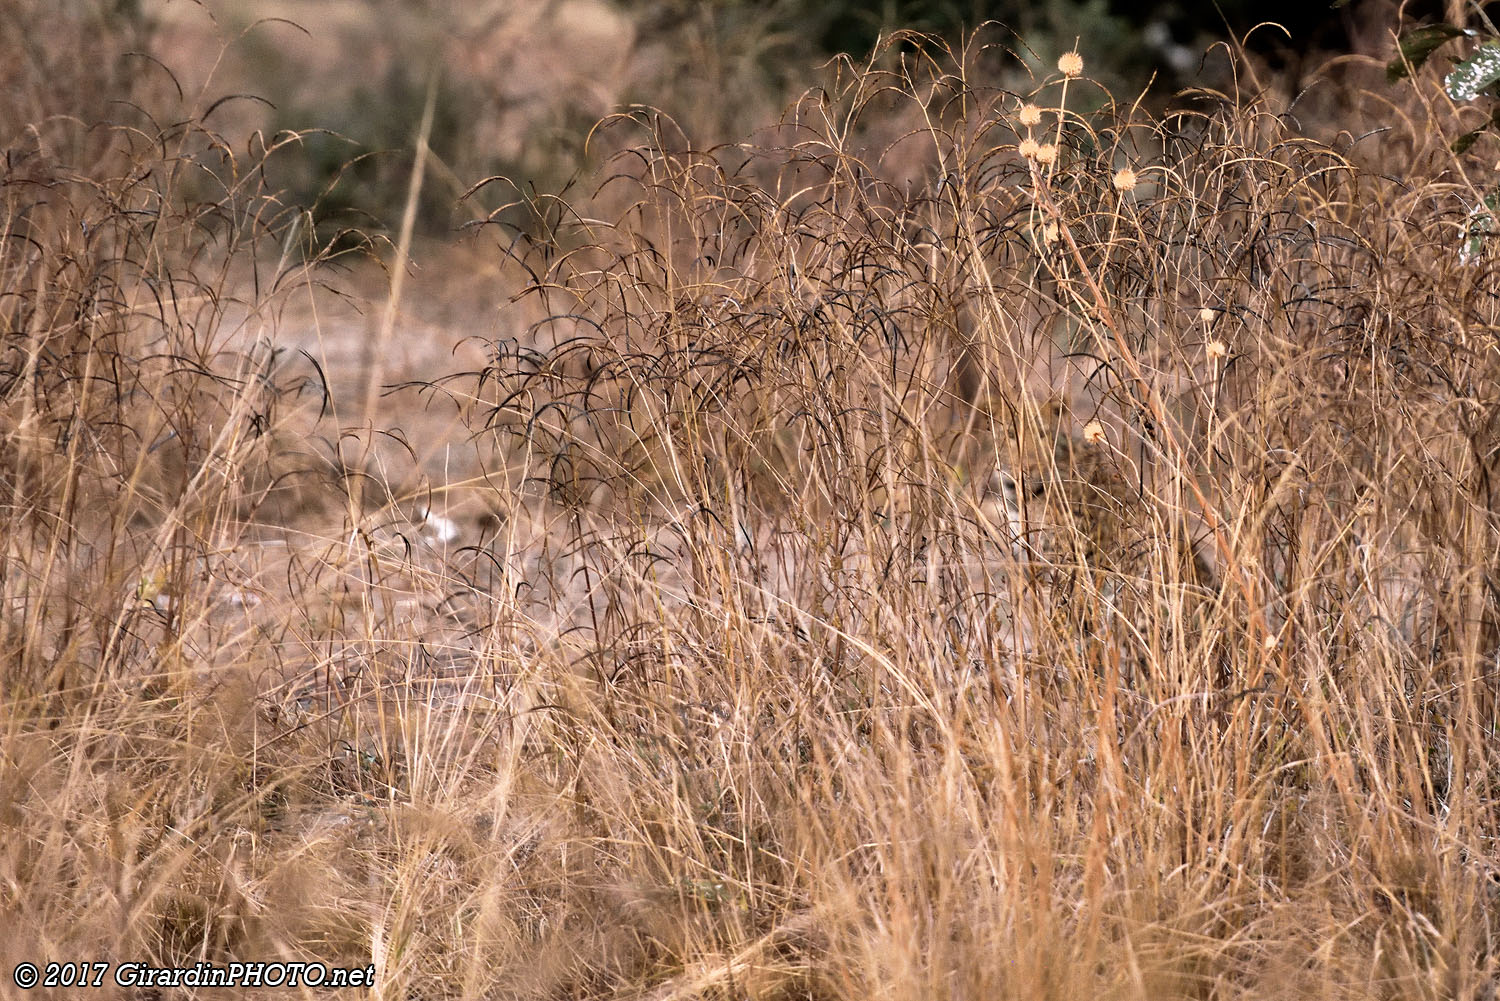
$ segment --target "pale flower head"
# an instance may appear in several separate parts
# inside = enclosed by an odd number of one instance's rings
[[[1134,189],[1138,182],[1138,177],[1134,170],[1127,167],[1119,170],[1113,175],[1113,185],[1116,190],[1122,193],[1128,192]]]
[[[1071,78],[1077,77],[1083,73],[1084,65],[1081,55],[1076,50],[1062,54],[1058,59],[1057,68],[1065,76]]]
[[[1022,105],[1018,113],[1018,120],[1021,125],[1029,128],[1039,125],[1042,119],[1042,111],[1037,105],[1028,102]]]
[[[1227,345],[1222,341],[1218,340],[1214,340],[1207,343],[1205,347],[1205,353],[1210,360],[1217,361],[1225,357],[1227,353]]]
[[[1046,165],[1050,165],[1056,161],[1058,153],[1058,147],[1054,144],[1048,143],[1038,147],[1035,153],[1035,157],[1039,163]]]
[[[1106,430],[1101,421],[1096,419],[1088,422],[1083,429],[1082,434],[1084,440],[1090,444],[1097,445],[1103,444],[1106,440]]]
[[[1038,157],[1040,149],[1039,145],[1034,139],[1028,138],[1020,143],[1018,149],[1021,156],[1030,159]]]
[[[1217,317],[1217,312],[1212,308],[1208,306],[1202,306],[1198,312],[1198,317],[1201,323],[1205,326],[1209,326],[1213,324]]]

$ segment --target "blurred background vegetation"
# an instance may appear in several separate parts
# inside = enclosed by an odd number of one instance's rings
[[[26,123],[68,122],[76,139],[95,121],[125,124],[151,104],[149,88],[182,87],[206,108],[228,94],[255,95],[217,108],[213,122],[231,147],[242,148],[258,130],[264,144],[289,131],[301,137],[270,163],[271,179],[291,204],[310,206],[322,237],[350,227],[379,233],[395,227],[406,195],[415,137],[430,83],[437,88],[429,165],[418,218],[418,232],[432,237],[484,216],[524,229],[536,225],[526,196],[564,190],[601,146],[585,149],[593,124],[614,111],[641,104],[665,111],[695,146],[742,139],[775,116],[814,75],[814,67],[842,53],[863,61],[882,35],[898,28],[936,34],[959,46],[980,23],[998,22],[1010,30],[1007,52],[986,52],[999,86],[1023,93],[1076,43],[1088,62],[1087,75],[1123,100],[1149,89],[1148,101],[1163,105],[1186,86],[1231,89],[1228,54],[1215,42],[1242,40],[1281,86],[1295,89],[1307,68],[1349,51],[1382,56],[1401,13],[1391,0],[1303,0],[1216,0],[1040,0],[484,0],[13,0],[0,6],[0,42],[19,56],[0,69],[9,94],[50,94],[49,107],[12,107],[3,113],[7,147],[26,146]],[[1406,4],[1406,21],[1436,18],[1441,3]],[[87,72],[48,65],[63,50],[80,55]],[[463,192],[487,176],[505,178],[465,201]],[[84,83],[76,88],[27,85],[52,79]]]

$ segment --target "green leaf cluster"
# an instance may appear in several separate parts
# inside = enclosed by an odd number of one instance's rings
[[[1444,78],[1444,92],[1455,102],[1473,102],[1482,95],[1492,98],[1500,97],[1500,33],[1480,11],[1490,37],[1480,42],[1466,58],[1458,60]],[[1387,66],[1387,78],[1393,83],[1411,76],[1439,50],[1455,39],[1481,37],[1478,31],[1445,23],[1417,27],[1399,37],[1397,55]],[[1492,191],[1470,212],[1460,249],[1460,260],[1466,264],[1478,260],[1486,242],[1496,230],[1496,219],[1500,214],[1500,191]],[[1500,103],[1481,125],[1457,137],[1449,146],[1456,155],[1466,153],[1485,133],[1500,132]]]

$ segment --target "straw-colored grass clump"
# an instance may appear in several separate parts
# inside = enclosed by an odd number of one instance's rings
[[[380,996],[417,998],[1492,997],[1497,970],[1496,553],[1500,551],[1494,255],[1461,264],[1457,242],[1484,172],[1443,146],[1444,119],[1320,141],[1258,97],[1200,94],[1167,120],[1110,105],[1082,115],[1084,59],[1072,52],[1020,95],[996,88],[998,51],[903,36],[865,66],[845,63],[749,142],[705,149],[644,109],[604,122],[591,140],[614,152],[587,194],[530,205],[534,232],[477,227],[494,301],[474,364],[406,373],[382,354],[312,350],[336,306],[317,287],[346,281],[257,172],[201,124],[121,128],[76,164],[46,130],[13,128],[0,243],[0,590],[0,966],[82,957],[172,965],[264,960],[375,966]]]

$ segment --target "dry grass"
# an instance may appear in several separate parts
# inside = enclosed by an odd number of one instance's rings
[[[753,142],[701,150],[646,110],[603,124],[613,157],[586,198],[529,205],[541,233],[476,229],[503,320],[476,363],[411,381],[380,351],[339,372],[274,346],[288,324],[325,323],[338,264],[305,247],[261,175],[200,124],[116,128],[74,163],[18,126],[0,200],[1,454],[0,962],[307,960],[376,967],[384,998],[1494,997],[1497,972],[1496,570],[1500,531],[1496,257],[1461,265],[1457,251],[1479,168],[1445,152],[1446,113],[1411,106],[1398,137],[1315,142],[1256,97],[1203,95],[1167,121],[1115,105],[1085,119],[1063,112],[1086,79],[1037,81],[1040,124],[1019,124],[1022,97],[986,87],[994,56],[911,38],[869,67],[843,63]],[[1015,539],[983,489],[995,467],[1097,488],[1120,531],[1102,535],[1088,503],[1040,503]],[[1108,478],[1072,465],[1077,450],[1030,447],[1057,426]],[[1399,176],[1364,161],[1376,141],[1402,149]],[[390,386],[362,427],[361,394],[369,377]]]

